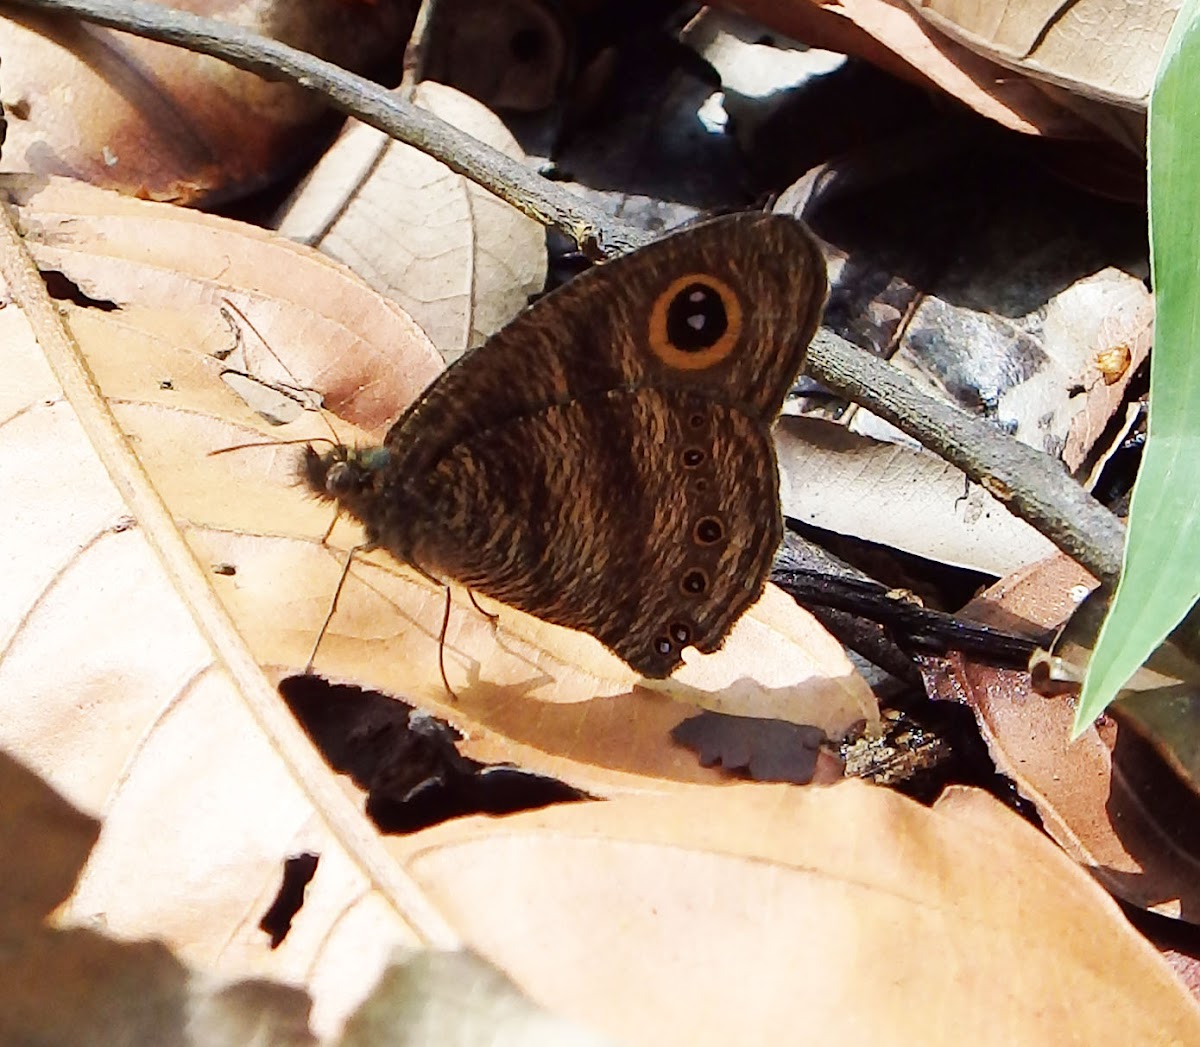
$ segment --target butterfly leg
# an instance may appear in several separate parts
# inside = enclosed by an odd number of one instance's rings
[[[332,517],[330,522],[320,541],[321,546],[327,545],[334,529],[341,515],[340,512],[336,512]]]
[[[336,612],[340,595],[349,572],[355,553],[369,551],[375,547],[372,543],[364,543],[351,548],[346,559],[327,614],[318,633],[314,644],[304,669],[304,675],[311,674],[319,646]]]
[[[438,653],[439,669],[445,690],[452,701],[457,703],[459,699],[456,693],[449,684],[445,666],[444,652],[451,607],[451,589],[449,585],[444,585],[445,603],[443,617],[439,635]]]

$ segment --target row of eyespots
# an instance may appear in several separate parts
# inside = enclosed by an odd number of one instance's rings
[[[685,370],[697,370],[713,366],[726,358],[736,345],[742,331],[742,311],[740,301],[728,284],[706,273],[693,273],[675,279],[657,298],[651,311],[649,342],[651,351],[666,365]],[[656,653],[664,658],[687,645],[692,640],[692,626],[676,619],[654,641]],[[723,523],[717,516],[705,515],[692,527],[692,540],[697,545],[710,546],[724,540],[726,532]],[[681,577],[679,587],[684,596],[699,597],[709,590],[710,580],[704,570],[692,567]],[[684,471],[695,471],[707,462],[709,455],[702,447],[690,445],[681,453]],[[707,426],[709,419],[705,413],[694,409],[687,418],[687,427],[697,434]],[[699,495],[708,492],[709,478],[697,475],[690,482],[690,489]]]
[[[692,628],[684,622],[676,620],[669,624],[664,634],[655,639],[655,651],[661,656],[666,657],[676,650],[681,649],[691,641]],[[692,540],[698,546],[711,546],[725,539],[726,530],[720,518],[714,515],[707,515],[697,520],[692,529]],[[681,592],[688,597],[703,596],[709,589],[709,577],[702,568],[691,568],[683,575],[679,584]],[[684,467],[696,467],[708,457],[699,448],[687,448],[684,453]]]

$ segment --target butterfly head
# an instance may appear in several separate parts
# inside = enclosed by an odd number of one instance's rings
[[[390,459],[389,451],[382,447],[359,447],[337,444],[323,454],[310,445],[305,448],[300,465],[300,477],[311,493],[320,499],[337,503],[338,507],[361,519],[366,508],[377,494],[384,470]]]

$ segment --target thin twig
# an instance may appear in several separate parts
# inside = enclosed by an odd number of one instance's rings
[[[855,385],[855,401],[912,436],[956,466],[1027,521],[1103,582],[1113,581],[1120,572],[1125,532],[1119,520],[1079,485],[1056,459],[1000,432],[989,423],[927,396],[896,368],[823,329],[815,336],[805,371],[814,378],[837,391]]]
[[[421,0],[404,54],[402,79],[398,92],[404,101],[411,103],[416,86],[426,78],[426,68],[428,61],[427,39],[434,22],[439,0]]]
[[[0,6],[20,6],[75,15],[89,21],[213,56],[268,79],[290,81],[322,94],[333,107],[427,153],[543,224],[557,226],[592,255],[611,256],[641,246],[653,237],[600,211],[513,160],[362,77],[283,44],[224,23],[136,0],[4,0]],[[1054,459],[1022,444],[984,422],[926,396],[896,370],[833,334],[822,330],[809,351],[807,372],[843,397],[864,406],[902,429],[935,453],[959,467],[1104,582],[1111,582],[1120,572],[1124,533],[1121,523],[1085,492]]]

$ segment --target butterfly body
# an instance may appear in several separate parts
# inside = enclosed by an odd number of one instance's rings
[[[741,613],[760,596],[781,534],[777,471],[770,428],[800,367],[825,297],[824,265],[815,243],[799,223],[782,216],[746,214],[693,226],[583,275],[541,300],[483,345],[447,369],[389,431],[382,448],[305,452],[308,485],[362,522],[369,541],[434,577],[447,578],[548,621],[592,633],[646,677],[667,677],[680,663],[684,646],[715,651]]]

